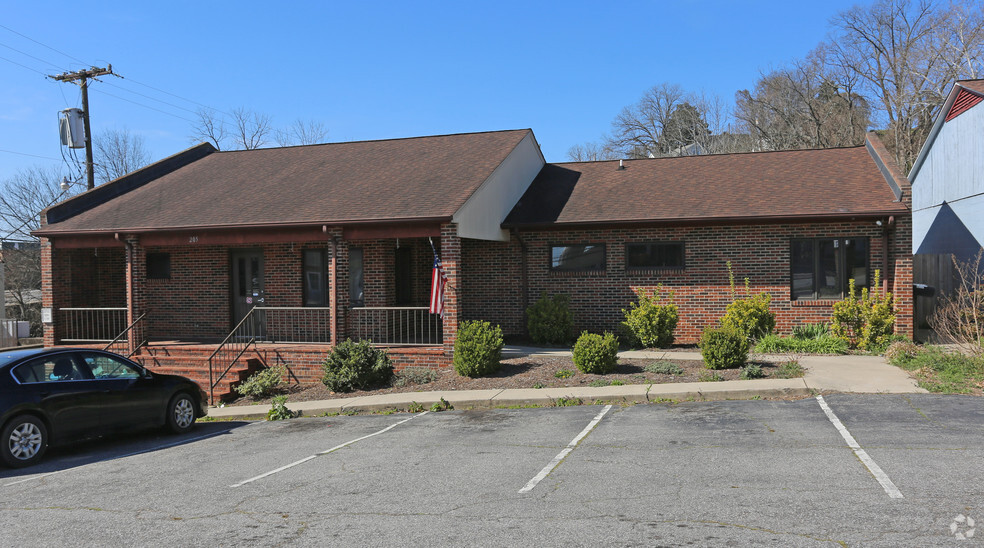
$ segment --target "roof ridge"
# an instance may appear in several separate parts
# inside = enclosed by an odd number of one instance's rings
[[[681,160],[682,159],[703,158],[712,157],[774,154],[794,152],[814,152],[839,150],[860,149],[865,148],[865,144],[860,145],[835,147],[817,148],[785,149],[781,150],[755,151],[747,151],[724,153],[672,156],[667,156],[651,158],[622,158],[606,160],[573,161],[563,162],[548,162],[553,165],[586,164],[597,164],[610,162],[629,161]]]
[[[432,138],[465,136],[493,134],[500,133],[523,132],[532,132],[532,128],[518,128],[513,129],[452,133],[431,135],[423,135],[404,137],[398,137],[378,139],[367,139],[348,141],[341,141],[322,143],[257,148],[253,149],[220,150],[216,152],[223,153],[240,153],[256,151],[279,150],[298,148],[345,145],[350,144],[379,143],[393,141],[403,141],[427,139]]]

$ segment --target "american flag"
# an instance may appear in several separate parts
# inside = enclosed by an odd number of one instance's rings
[[[429,312],[432,314],[440,314],[443,319],[444,312],[444,294],[447,278],[440,260],[435,251],[432,279],[431,295]]]

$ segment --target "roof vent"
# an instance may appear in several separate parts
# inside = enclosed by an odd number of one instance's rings
[[[619,162],[618,170],[625,170],[625,167],[622,159],[620,159]]]

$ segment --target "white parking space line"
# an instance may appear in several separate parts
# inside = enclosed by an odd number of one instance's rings
[[[214,432],[197,437],[184,439],[153,447],[140,450],[134,452],[86,463],[81,466],[111,461],[169,448],[213,437],[230,432],[232,430],[225,430]],[[7,487],[30,481],[46,478],[50,476],[78,468],[78,466],[30,477],[11,482],[3,485]]]
[[[896,486],[872,458],[860,446],[854,438],[824,400],[822,395],[818,395],[817,400],[820,406],[828,418],[857,456],[881,485],[890,498],[903,498],[902,494]]]
[[[358,442],[384,433],[419,416],[426,415],[430,411],[425,411],[393,424],[381,430],[344,443],[327,450],[317,453],[281,467],[229,486],[232,488],[236,488],[270,476],[289,469],[314,459],[318,457],[323,456]]]
[[[562,461],[593,428],[600,422],[603,417],[613,406],[608,404],[581,432],[578,436],[573,439],[555,458],[534,477],[522,488],[517,492],[522,493],[529,492],[555,468],[559,465]]]

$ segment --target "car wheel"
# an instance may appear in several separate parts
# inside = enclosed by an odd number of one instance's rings
[[[10,467],[24,467],[33,465],[40,461],[47,448],[48,438],[47,430],[43,422],[37,417],[30,415],[21,415],[8,422],[2,433],[2,444],[0,444],[0,458]]]
[[[177,434],[188,432],[191,428],[196,420],[194,399],[186,393],[179,393],[172,398],[167,408],[167,427],[173,432]]]

